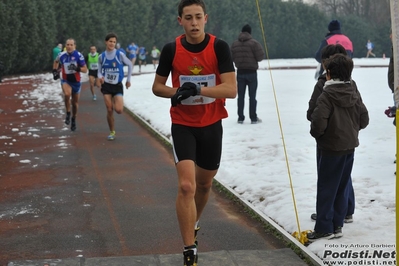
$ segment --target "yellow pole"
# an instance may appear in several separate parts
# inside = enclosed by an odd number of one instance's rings
[[[258,13],[264,44],[267,62],[268,62],[268,67],[271,79],[272,87],[274,95],[275,103],[278,119],[280,130],[282,141],[286,163],[290,184],[291,192],[295,214],[297,224],[298,228],[298,232],[294,232],[292,235],[300,242],[303,244],[307,242],[307,234],[309,230],[305,231],[301,231],[298,212],[296,202],[294,188],[290,168],[283,131],[278,104],[276,92],[273,79],[272,71],[271,69],[269,55],[267,46],[266,37],[263,24],[259,2],[259,0],[256,0],[256,2]]]

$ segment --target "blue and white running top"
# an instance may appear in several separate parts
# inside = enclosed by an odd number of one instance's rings
[[[130,82],[132,71],[132,63],[126,56],[118,50],[113,49],[115,50],[102,52],[99,58],[98,78],[104,77],[104,82],[111,84],[117,84],[123,81],[124,76],[124,72],[123,68],[124,64],[128,66],[127,82]]]
[[[139,48],[138,45],[134,44],[130,44],[130,46],[129,44],[127,48],[129,55],[129,59],[136,58],[137,52]]]

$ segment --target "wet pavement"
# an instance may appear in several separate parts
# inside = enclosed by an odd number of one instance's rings
[[[97,101],[92,101],[88,84],[84,84],[81,94],[76,131],[72,132],[64,123],[65,112],[61,97],[61,89],[50,97],[45,94],[46,86],[51,86],[52,80],[43,80],[43,75],[18,79],[6,80],[0,86],[0,265],[182,265],[182,244],[175,212],[175,200],[177,188],[176,176],[171,149],[160,141],[129,114],[115,115],[116,141],[107,141],[108,129],[105,106],[101,95],[97,90]],[[266,231],[261,223],[251,217],[242,207],[214,188],[200,222],[199,241],[199,265],[307,265],[280,240]]]

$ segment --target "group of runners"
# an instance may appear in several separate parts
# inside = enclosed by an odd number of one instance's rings
[[[71,125],[71,130],[75,131],[77,127],[76,119],[81,88],[81,79],[80,72],[84,73],[88,73],[90,88],[93,101],[97,100],[95,87],[101,88],[107,111],[107,120],[110,131],[108,136],[108,140],[114,140],[116,135],[114,122],[113,111],[119,114],[123,113],[123,86],[122,81],[124,77],[124,66],[128,67],[125,86],[127,90],[131,85],[130,81],[137,55],[138,55],[140,71],[141,73],[141,64],[146,61],[146,51],[144,47],[139,47],[133,43],[126,50],[121,49],[115,33],[110,33],[105,38],[106,50],[102,53],[98,53],[96,46],[92,45],[86,58],[80,52],[76,50],[76,41],[71,38],[66,41],[64,50],[62,50],[62,44],[58,44],[53,50],[53,75],[54,79],[61,79],[61,85],[63,92],[66,111],[65,125]],[[160,52],[154,45],[152,53],[154,69],[158,63]]]
[[[146,66],[147,64],[147,56],[148,52],[144,46],[139,46],[133,42],[126,47],[126,50],[128,58],[132,61],[133,67],[138,57],[139,72],[141,72],[141,67],[142,65]],[[153,46],[153,48],[151,52],[152,62],[155,70],[157,64],[158,64],[160,53],[159,48],[158,50],[156,46]]]

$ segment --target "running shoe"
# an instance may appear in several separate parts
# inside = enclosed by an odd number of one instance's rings
[[[75,131],[76,129],[76,122],[75,118],[72,118],[71,121],[71,131]]]
[[[115,139],[116,133],[115,131],[111,131],[108,137],[106,138],[110,141],[111,141]]]
[[[96,101],[97,100],[96,95],[93,95],[93,101]]]
[[[68,125],[70,124],[71,115],[70,112],[67,112],[65,120],[65,124]]]
[[[197,247],[198,247],[198,243],[197,236],[198,232],[200,229],[200,228],[198,225],[195,229],[195,240],[194,238],[195,242],[194,242]],[[197,265],[198,260],[198,256],[195,256],[195,265]]]
[[[187,250],[183,252],[184,260],[184,266],[197,266],[197,256],[199,255],[195,254],[195,252],[196,246],[194,245],[192,246],[184,248],[187,249]]]

